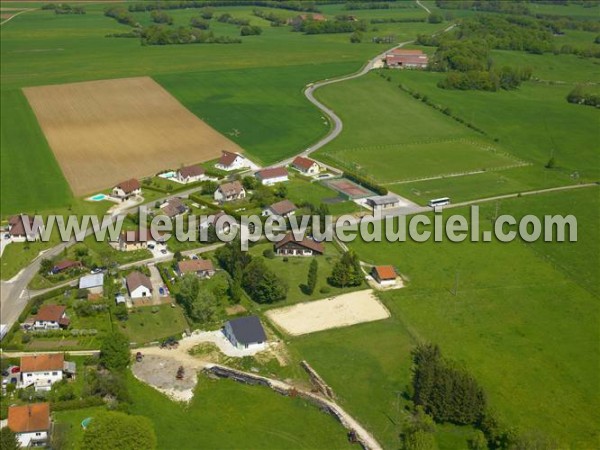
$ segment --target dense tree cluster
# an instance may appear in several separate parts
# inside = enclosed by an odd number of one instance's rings
[[[192,17],[190,20],[190,25],[191,27],[200,29],[204,30],[208,30],[210,26],[210,23],[206,20],[201,17]]]
[[[403,8],[415,8],[418,6],[412,2],[401,1],[397,2],[388,2],[376,1],[370,2],[350,1],[345,4],[344,7],[347,10],[359,10],[380,9]]]
[[[215,36],[212,31],[206,31],[189,27],[184,27],[172,28],[162,25],[151,25],[142,29],[141,36],[142,45],[162,45],[185,44],[224,44],[241,43],[240,39],[227,36]]]
[[[229,293],[235,301],[241,299],[241,288],[243,288],[253,300],[259,303],[271,303],[285,299],[287,295],[288,287],[284,280],[280,278],[270,269],[266,265],[263,258],[259,257],[252,258],[248,253],[241,250],[239,241],[234,241],[218,249],[215,254],[220,266],[230,274],[231,278]]]
[[[330,285],[342,288],[356,286],[360,286],[363,281],[364,275],[362,271],[358,257],[353,251],[346,251],[334,266],[328,281]]]
[[[249,19],[243,18],[236,18],[231,15],[232,14],[226,13],[222,13],[217,19],[217,21],[223,23],[227,23],[239,26],[245,26],[249,25]]]
[[[55,14],[70,14],[81,15],[86,14],[85,8],[82,6],[72,6],[68,4],[64,3],[50,3],[42,6],[41,9],[46,10],[54,10]]]
[[[200,283],[198,277],[194,274],[185,274],[179,285],[179,289],[176,295],[176,299],[183,307],[188,317],[196,322],[203,323],[208,323],[214,320],[217,316],[219,304],[216,294],[212,291],[204,289],[200,290]]]
[[[292,25],[294,31],[298,31],[307,34],[321,34],[344,33],[351,33],[357,31],[366,31],[367,27],[366,21],[362,20],[355,21],[339,20],[332,20],[320,21],[314,20],[309,17],[307,20],[301,20],[295,21]]]
[[[443,358],[438,346],[426,344],[417,347],[413,352],[414,370],[413,375],[414,405],[419,405],[437,421],[442,422],[448,422],[465,425],[470,424],[478,424],[483,419],[486,409],[486,397],[483,390],[472,376],[466,370]]]
[[[254,15],[270,22],[270,25],[275,27],[280,26],[287,24],[287,18],[279,15],[273,12],[269,12],[262,10],[258,9],[254,9],[253,12]]]
[[[530,12],[529,8],[522,2],[514,2],[502,0],[436,0],[436,7],[443,9],[463,9],[479,11],[504,13],[507,14],[529,14]]]
[[[311,1],[281,1],[267,0],[263,1],[257,0],[181,0],[179,1],[170,1],[150,2],[136,3],[129,6],[129,11],[135,12],[148,11],[159,9],[183,9],[225,6],[253,6],[284,9],[287,10],[317,12],[316,4]]]
[[[103,339],[100,351],[100,365],[106,369],[112,371],[123,371],[128,367],[130,360],[129,341],[126,336],[120,333],[112,333]]]
[[[577,85],[568,95],[566,100],[570,103],[581,104],[591,106],[600,107],[600,93],[591,91],[583,86]]]
[[[131,26],[137,26],[139,25],[136,21],[134,17],[125,7],[121,6],[112,6],[105,8],[104,13],[105,16],[113,18],[119,23]]]
[[[371,25],[372,24],[395,23],[411,23],[424,22],[428,19],[409,17],[398,17],[396,18],[375,18],[370,20]]]
[[[262,34],[262,28],[258,26],[243,26],[240,31],[240,35],[243,36],[259,35]]]
[[[153,22],[159,24],[165,24],[169,25],[173,24],[173,19],[170,15],[163,11],[159,10],[153,10],[150,15]]]

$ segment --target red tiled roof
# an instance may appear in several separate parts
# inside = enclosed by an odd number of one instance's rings
[[[420,55],[424,55],[423,51],[421,50],[413,49],[409,49],[398,48],[391,50],[391,54],[399,56]]]
[[[300,156],[298,156],[293,160],[292,165],[296,167],[301,169],[306,170],[310,169],[315,162],[316,161],[311,160],[311,159]]]
[[[79,261],[69,260],[64,260],[60,261],[54,265],[53,270],[58,271],[62,271],[68,269],[72,267],[81,267],[82,265],[83,264]]]
[[[31,356],[23,356],[20,360],[20,366],[21,372],[33,372],[48,371],[63,370],[64,364],[64,354],[61,353],[57,354],[43,354]]]
[[[115,187],[122,189],[125,194],[128,194],[136,190],[141,188],[140,182],[136,179],[133,178],[120,183]]]
[[[178,262],[178,268],[180,273],[192,273],[206,271],[214,271],[212,260],[200,259],[195,260],[186,260]]]
[[[273,204],[269,206],[269,209],[277,215],[283,216],[292,212],[297,209],[296,205],[287,199]]]
[[[43,305],[39,310],[35,317],[36,321],[50,321],[59,322],[66,310],[66,306],[56,305]]]
[[[222,155],[219,160],[218,164],[225,166],[230,166],[235,160],[239,155],[236,153],[226,151],[222,151]]]
[[[26,232],[24,222],[28,221],[33,235],[37,234],[39,227],[34,227],[34,218],[27,215],[17,215],[13,216],[9,219],[9,223],[10,229],[9,234],[12,236],[26,236]]]
[[[385,266],[375,266],[373,269],[380,280],[392,280],[396,279],[397,275],[395,270],[393,266],[387,265]]]
[[[50,426],[50,414],[49,403],[37,403],[20,406],[11,406],[8,410],[8,426],[13,432],[18,433],[32,432],[49,430]]]
[[[127,275],[126,279],[127,289],[131,292],[141,286],[145,286],[150,290],[152,290],[152,285],[150,280],[147,276],[140,272],[135,271]]]
[[[192,165],[190,166],[182,167],[179,171],[180,174],[182,178],[185,178],[199,176],[205,173],[205,169],[200,166],[196,165]]]
[[[256,176],[263,180],[287,176],[288,174],[287,170],[283,167],[272,167],[274,168],[269,168],[261,170],[256,172]]]
[[[290,232],[281,240],[275,244],[275,248],[278,249],[287,244],[291,242],[295,243],[301,246],[322,254],[324,253],[324,244],[317,242],[312,239],[305,237],[300,240],[296,240],[292,232]]]
[[[426,55],[421,56],[409,55],[402,56],[392,55],[386,55],[386,63],[389,64],[397,63],[408,64],[428,64],[428,59]]]

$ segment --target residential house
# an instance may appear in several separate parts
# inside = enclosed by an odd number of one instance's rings
[[[284,217],[288,217],[294,214],[297,209],[296,205],[290,201],[286,199],[273,204],[263,209],[262,215],[265,216],[271,216],[269,215]]]
[[[66,314],[66,307],[59,305],[42,305],[39,309],[36,315],[32,319],[31,327],[35,330],[53,330],[66,329],[70,325],[70,321]]]
[[[236,181],[224,183],[220,185],[217,189],[214,194],[214,199],[220,203],[239,200],[246,198],[246,192],[241,182],[236,180]]]
[[[87,275],[80,278],[78,287],[80,289],[84,289],[88,290],[89,294],[101,295],[103,294],[104,280],[104,273],[99,273],[97,274]]]
[[[221,211],[219,213],[213,214],[209,216],[204,220],[200,222],[199,226],[199,230],[201,239],[205,239],[204,235],[210,226],[218,227],[216,231],[221,232],[228,233],[231,228],[231,224],[237,224],[232,216],[227,215],[225,212]],[[219,219],[222,217],[227,217],[227,220],[223,219],[221,224],[218,226]]]
[[[374,280],[383,287],[392,286],[396,284],[397,273],[393,266],[387,265],[383,266],[374,266],[371,271],[371,274]]]
[[[156,242],[152,236],[150,230],[143,228],[145,229],[128,230],[121,233],[117,242],[112,244],[115,248],[121,251],[131,251],[143,249],[147,249],[149,244],[155,244]]]
[[[29,217],[31,216],[21,214],[9,218],[8,225],[8,233],[13,242],[35,241],[40,239],[43,228],[43,223],[35,221],[34,217]]]
[[[311,159],[299,156],[293,160],[292,165],[295,169],[306,175],[315,175],[320,172],[320,168],[319,164],[315,161]]]
[[[374,213],[386,209],[396,208],[400,205],[400,201],[398,197],[391,195],[386,195],[384,196],[377,196],[371,197],[366,200],[367,205],[371,207]]]
[[[183,167],[177,171],[176,175],[176,179],[181,183],[186,184],[201,181],[207,178],[205,175],[205,169],[198,165],[191,165]]]
[[[231,320],[225,323],[223,329],[223,333],[232,344],[239,349],[254,349],[258,350],[266,348],[266,334],[258,317],[256,316],[248,316]]]
[[[283,167],[274,167],[261,170],[255,173],[255,177],[264,185],[272,185],[281,182],[285,182],[289,180],[288,175],[287,169]]]
[[[52,274],[57,274],[68,270],[75,269],[80,269],[84,266],[80,261],[70,260],[61,260],[54,265],[51,271]]]
[[[20,361],[21,381],[20,388],[25,388],[30,386],[34,386],[36,391],[49,391],[53,384],[63,379],[63,371],[65,367],[64,354],[59,353],[55,354],[44,354],[21,357]]]
[[[173,197],[161,205],[161,209],[163,214],[171,218],[184,214],[190,209],[185,205],[181,199],[176,197]]]
[[[150,280],[147,276],[140,272],[135,271],[126,276],[126,284],[129,294],[132,299],[137,298],[151,297],[153,288]]]
[[[390,68],[395,68],[422,69],[427,67],[428,63],[428,56],[420,50],[410,50],[399,48],[397,48],[386,54],[384,60],[386,66]]]
[[[180,276],[182,276],[189,273],[193,273],[202,278],[210,278],[215,274],[215,270],[213,264],[211,260],[199,259],[193,259],[189,260],[185,260],[181,261],[177,264],[177,270]]]
[[[281,241],[274,243],[274,250],[277,255],[284,256],[308,256],[321,255],[325,252],[324,244],[317,242],[310,238],[304,236],[301,240],[297,240],[292,232],[289,232]]]
[[[120,183],[113,188],[112,192],[112,196],[121,200],[124,201],[132,197],[140,195],[142,191],[140,182],[136,179],[133,178]]]
[[[222,154],[219,160],[215,165],[216,168],[222,170],[227,171],[231,171],[251,167],[251,163],[247,159],[241,155],[237,153],[226,151],[222,151]]]
[[[50,429],[51,427],[49,403],[36,403],[19,406],[10,406],[8,409],[8,417],[7,424],[8,428],[16,434],[19,444],[22,448],[26,448],[40,446],[46,446],[49,442]]]

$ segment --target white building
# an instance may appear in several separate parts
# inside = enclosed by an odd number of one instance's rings
[[[142,191],[140,182],[136,179],[132,178],[121,183],[115,186],[112,191],[112,196],[120,199],[124,201],[132,197],[140,195]]]
[[[284,217],[288,217],[295,214],[297,208],[295,204],[288,200],[283,200],[273,204],[263,209],[262,214],[264,216],[271,216],[269,215]]]
[[[374,266],[371,272],[373,278],[380,286],[384,287],[388,287],[396,285],[396,281],[397,275],[395,268],[392,266]]]
[[[80,278],[79,283],[79,289],[87,289],[90,294],[103,294],[104,280],[104,273],[99,273],[97,274],[87,275]]]
[[[239,200],[246,198],[246,192],[242,184],[238,181],[234,181],[232,182],[224,183],[220,185],[214,193],[214,199],[220,203]]]
[[[289,179],[287,170],[283,167],[275,167],[261,170],[256,172],[255,177],[264,185],[271,185],[282,182],[287,182]]]
[[[40,446],[44,446],[48,444],[51,425],[49,403],[36,403],[19,406],[12,406],[8,408],[8,417],[7,426],[15,433],[21,447],[26,448]]]
[[[63,354],[42,354],[38,355],[28,356],[21,357],[20,363],[21,377],[21,381],[20,388],[25,388],[30,386],[34,386],[36,391],[49,391],[54,383],[62,380],[65,363]]]
[[[126,276],[126,283],[131,299],[138,298],[152,297],[152,285],[150,280],[147,276],[140,272],[135,271]]]
[[[231,171],[246,168],[250,168],[252,165],[249,160],[242,156],[237,153],[230,152],[226,151],[222,151],[222,155],[219,160],[215,165],[216,168],[222,170],[227,171]]]
[[[223,328],[223,333],[227,338],[236,348],[243,349],[253,349],[260,350],[266,348],[266,335],[258,316],[246,316],[226,322]]]
[[[320,172],[320,168],[319,164],[315,161],[311,159],[299,156],[293,160],[292,165],[295,169],[306,175],[315,175]]]
[[[34,241],[39,240],[44,229],[42,223],[27,215],[17,215],[9,218],[8,227],[8,234],[13,242],[17,242]]]
[[[66,307],[59,305],[45,305],[40,307],[37,314],[32,319],[32,328],[36,330],[57,330],[63,328],[68,328],[70,321],[66,314]]]
[[[396,208],[400,206],[400,200],[398,197],[391,195],[385,195],[383,196],[377,196],[371,197],[366,200],[367,205],[371,207],[374,213],[382,210]]]
[[[176,179],[181,183],[186,184],[201,181],[207,179],[204,168],[203,168],[198,165],[193,165],[189,166],[183,167],[177,171],[176,175]]]

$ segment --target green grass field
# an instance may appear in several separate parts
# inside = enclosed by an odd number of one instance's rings
[[[189,326],[180,307],[171,308],[171,305],[163,305],[156,307],[147,306],[132,309],[129,313],[128,320],[124,322],[114,321],[114,327],[127,335],[130,341],[140,345],[159,340],[174,335],[179,335]]]
[[[158,440],[158,448],[165,449],[223,448],[306,449],[340,449],[349,447],[343,427],[335,419],[302,400],[284,397],[264,387],[243,385],[230,380],[212,380],[200,375],[194,398],[187,407],[175,402],[130,376],[128,384],[133,402],[130,412],[148,417],[153,421]]]
[[[542,243],[524,244],[519,242],[479,244],[428,243],[378,244],[355,243],[353,247],[364,261],[381,264],[394,264],[410,280],[407,288],[382,294],[382,298],[394,316],[386,321],[319,333],[293,340],[291,345],[306,358],[335,390],[344,405],[369,427],[387,448],[397,446],[402,403],[395,395],[409,383],[410,348],[422,340],[438,343],[446,355],[465,364],[485,388],[491,405],[506,423],[516,426],[522,431],[535,430],[556,437],[563,447],[591,448],[598,439],[597,428],[599,406],[597,367],[600,359],[598,326],[598,289],[594,281],[600,267],[597,254],[599,230],[596,212],[599,206],[598,189],[592,189],[510,200],[501,203],[500,214],[575,214],[579,224],[579,242],[563,244]],[[444,433],[438,436],[440,448],[457,448],[447,442],[448,435]],[[493,212],[494,205],[485,205],[481,217],[486,217]],[[452,296],[457,272],[459,277],[458,294]]]

